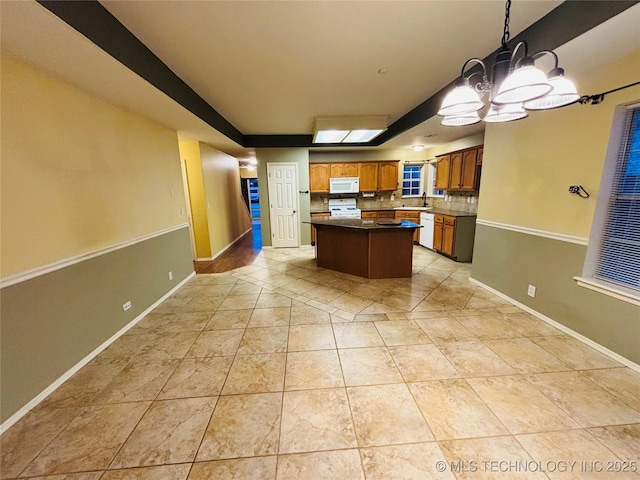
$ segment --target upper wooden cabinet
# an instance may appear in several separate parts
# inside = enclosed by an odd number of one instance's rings
[[[472,191],[477,190],[479,182],[479,171],[478,166],[482,160],[482,146],[454,152],[445,155],[437,157],[436,184],[437,189],[452,191]]]
[[[394,162],[380,162],[378,169],[378,190],[384,191],[385,190],[396,190],[398,187],[398,161]]]
[[[359,164],[357,163],[345,163],[343,164],[330,164],[330,177],[357,177]]]
[[[378,190],[378,163],[374,162],[369,162],[367,163],[362,163],[358,164],[358,168],[359,186],[360,191],[367,192],[374,191]]]
[[[447,154],[442,156],[436,157],[436,174],[435,189],[440,190],[447,190],[449,187],[450,170],[451,160],[451,155]]]
[[[476,173],[478,150],[476,149],[472,149],[463,152],[462,157],[462,168],[460,174],[460,179],[459,186],[460,190],[475,190],[477,186],[477,177]]]
[[[309,165],[309,177],[310,191],[316,193],[329,193],[329,188],[330,168],[329,164],[324,164],[314,163]]]
[[[463,157],[462,152],[455,152],[451,154],[450,169],[449,182],[449,186],[448,190],[458,190],[460,186],[460,183],[462,175],[462,169]]]
[[[396,190],[398,187],[398,161],[389,161],[385,162],[371,161],[370,162],[332,163],[309,163],[309,181],[311,193],[329,193],[330,187],[330,178],[335,177],[359,177],[359,188],[361,192],[385,191]]]

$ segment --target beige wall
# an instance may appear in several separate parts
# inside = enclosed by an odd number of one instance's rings
[[[237,159],[217,150],[206,144],[201,143],[200,147],[202,168],[206,199],[208,227],[212,256],[214,256],[251,228],[251,221],[250,214],[242,197],[240,182],[240,173]]]
[[[240,171],[237,159],[222,152],[206,144],[195,141],[185,140],[180,142],[180,153],[187,166],[190,202],[197,254],[197,258],[202,260],[213,258],[251,228],[250,214],[242,197],[240,181]]]
[[[432,157],[427,157],[427,150],[417,152],[407,149],[374,149],[370,150],[348,151],[335,152],[313,151],[309,153],[309,163],[336,162],[350,162],[373,161],[418,160],[424,160]]]
[[[309,191],[309,151],[305,148],[267,148],[257,149],[256,154],[258,161],[257,171],[259,184],[260,212],[262,223],[262,238],[264,246],[272,246],[271,237],[267,169],[267,163],[296,163],[298,168],[298,182],[299,191]],[[309,225],[301,223],[310,219],[310,194],[300,194],[298,198],[299,204],[299,219],[300,245],[309,245],[311,240]]]
[[[200,151],[200,143],[197,141],[179,141],[179,147],[180,155],[185,164],[189,194],[189,206],[191,213],[191,220],[196,249],[196,258],[211,258],[211,251],[206,204],[206,199]]]
[[[11,275],[60,260],[95,252],[105,247],[121,247],[32,278],[11,276],[0,291],[0,375],[2,382],[0,421],[6,421],[70,369],[193,273],[189,235],[179,208],[185,207],[176,133],[132,112],[106,103],[99,98],[53,78],[15,59],[2,57],[1,62],[1,211],[0,215],[2,276]],[[160,234],[124,247],[119,243],[154,233]],[[133,306],[125,312],[122,307],[129,300]]]
[[[484,132],[475,135],[444,144],[425,150],[428,159],[434,158],[437,156],[464,149],[484,144]]]
[[[5,276],[63,259],[93,251],[186,222],[186,216],[181,216],[180,207],[185,207],[176,133],[127,110],[105,103],[96,97],[51,77],[15,59],[3,56],[1,60],[2,137],[1,275]]]
[[[251,170],[250,170],[246,168],[241,168],[240,171],[241,178],[246,179],[253,178],[257,178],[257,169]]]
[[[489,125],[486,130],[479,207],[479,220],[513,225],[587,239],[590,234],[615,108],[619,105],[640,100],[640,86],[611,94],[599,105],[574,105],[552,111],[532,113],[529,118],[510,124]],[[573,278],[581,275],[587,249],[585,245],[523,232],[513,232],[494,224],[480,224],[476,231],[472,277],[490,287],[635,362],[640,362],[639,307],[578,286]],[[600,67],[576,79],[581,92],[594,94],[637,81],[640,50],[622,60]],[[588,200],[568,193],[569,185],[581,185],[592,195]],[[528,284],[537,286],[535,299],[526,295]]]
[[[608,96],[604,102],[596,106],[576,104],[556,110],[531,113],[529,118],[517,122],[488,125],[486,129],[479,213],[481,219],[583,237],[589,237],[615,107],[620,104],[640,99],[640,85]],[[581,92],[597,93],[637,81],[640,62],[640,50],[627,57],[577,78]],[[586,200],[568,193],[569,185],[582,185],[592,196]]]

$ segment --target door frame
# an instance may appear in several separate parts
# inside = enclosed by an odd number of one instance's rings
[[[192,258],[194,261],[197,260],[197,254],[193,223],[192,218],[191,203],[190,192],[188,181],[187,171],[186,160],[181,158],[180,160],[182,176],[184,197],[185,197],[185,212],[189,226],[188,228],[189,230],[190,242],[192,254]]]

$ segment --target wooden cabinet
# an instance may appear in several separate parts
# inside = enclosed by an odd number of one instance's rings
[[[435,189],[440,190],[447,190],[449,187],[450,169],[451,155],[444,155],[442,156],[436,157],[436,172]]]
[[[440,252],[442,251],[443,229],[444,228],[443,217],[440,215],[434,215],[434,229],[433,248],[435,251]]]
[[[460,185],[460,181],[462,174],[462,161],[463,157],[462,152],[455,152],[451,154],[450,166],[449,185],[448,190],[458,190]]]
[[[368,211],[364,212],[365,211],[361,212],[361,218],[364,219],[377,219],[378,217],[378,212],[376,211]]]
[[[450,257],[458,261],[471,261],[472,257],[476,218],[475,216],[467,217],[456,217],[445,215],[436,214],[434,217],[434,237],[433,246],[434,250]]]
[[[367,192],[376,191],[378,188],[378,172],[379,170],[377,162],[369,162],[367,163],[359,163],[358,166],[359,188],[361,192]]]
[[[482,161],[483,146],[453,152],[449,154],[437,157],[436,176],[436,189],[451,191],[473,191],[478,189],[480,169],[478,167]]]
[[[400,219],[409,221],[416,224],[420,225],[420,211],[395,210],[395,219]],[[414,243],[419,243],[420,228],[417,228],[414,232],[413,239]]]
[[[329,179],[335,177],[359,177],[359,190],[363,192],[386,191],[396,190],[398,187],[398,161],[378,162],[373,161],[357,163],[355,162],[347,163],[310,163],[309,168],[309,180],[311,193],[329,193]]]
[[[434,215],[434,242],[433,244],[434,250],[449,256],[453,256],[454,252],[456,225],[456,218],[454,217],[442,215]]]
[[[456,230],[456,218],[454,217],[444,216],[444,222],[442,240],[442,253],[450,256],[454,256],[454,250]]]
[[[335,164],[330,164],[330,177],[358,177],[358,171],[359,163],[347,163],[341,164],[337,163]]]
[[[476,189],[476,171],[478,150],[476,148],[458,152],[451,154],[450,191],[472,191]]]
[[[395,211],[393,210],[388,210],[386,211],[378,211],[378,214],[377,218],[380,219],[394,219],[395,217]]]
[[[319,164],[315,163],[309,165],[309,177],[310,191],[313,193],[329,193],[329,187],[330,169],[329,164]]]
[[[314,226],[310,224],[311,230],[311,245],[315,245],[316,235],[316,230]],[[310,216],[311,218],[324,217],[329,217],[332,215],[329,213],[311,213]]]
[[[389,190],[396,190],[398,186],[398,162],[380,162],[378,169],[378,190],[382,191]]]

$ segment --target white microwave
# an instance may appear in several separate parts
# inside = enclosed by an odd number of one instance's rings
[[[331,177],[330,180],[330,193],[334,194],[345,193],[359,193],[359,177]]]

